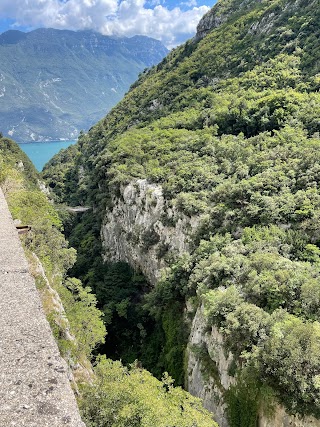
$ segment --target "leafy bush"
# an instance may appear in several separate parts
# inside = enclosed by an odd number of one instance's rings
[[[193,397],[178,387],[174,389],[172,379],[164,374],[162,381],[155,379],[151,374],[135,365],[128,368],[124,367],[120,362],[114,362],[101,356],[95,370],[96,378],[94,383],[86,385],[82,390],[82,398],[80,402],[80,408],[87,426],[139,427],[174,427],[178,425],[182,427],[217,427],[210,414],[201,406],[200,400]]]

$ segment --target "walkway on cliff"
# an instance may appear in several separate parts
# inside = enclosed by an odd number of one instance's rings
[[[82,213],[87,212],[87,211],[92,209],[91,207],[79,206],[74,207],[68,206],[66,207],[67,211],[75,213]]]
[[[42,308],[41,303],[34,281],[29,272],[27,261],[3,194],[0,188],[0,427],[85,427],[80,417],[75,398],[70,385],[66,363],[61,357]]]

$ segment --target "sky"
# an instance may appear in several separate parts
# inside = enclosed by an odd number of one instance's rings
[[[160,40],[169,48],[175,47],[195,34],[197,24],[203,15],[212,7],[216,0],[0,0],[0,33],[10,29],[15,29],[23,31],[28,31],[38,28],[50,28],[76,30],[91,29],[106,35],[126,36],[130,37],[138,34],[156,38]]]

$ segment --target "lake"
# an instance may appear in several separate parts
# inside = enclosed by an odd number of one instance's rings
[[[62,149],[66,148],[76,142],[76,140],[68,140],[64,141],[57,141],[37,142],[33,142],[19,143],[20,148],[26,153],[35,166],[38,171],[41,171],[44,165],[56,154]]]

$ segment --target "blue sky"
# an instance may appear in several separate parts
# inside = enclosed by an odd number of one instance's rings
[[[159,39],[170,48],[176,46],[194,35],[197,23],[206,12],[212,7],[217,0],[90,0],[0,0],[0,33],[10,29],[15,29],[26,31],[41,27],[49,27],[74,30],[91,29],[107,35],[131,36],[141,34]]]

